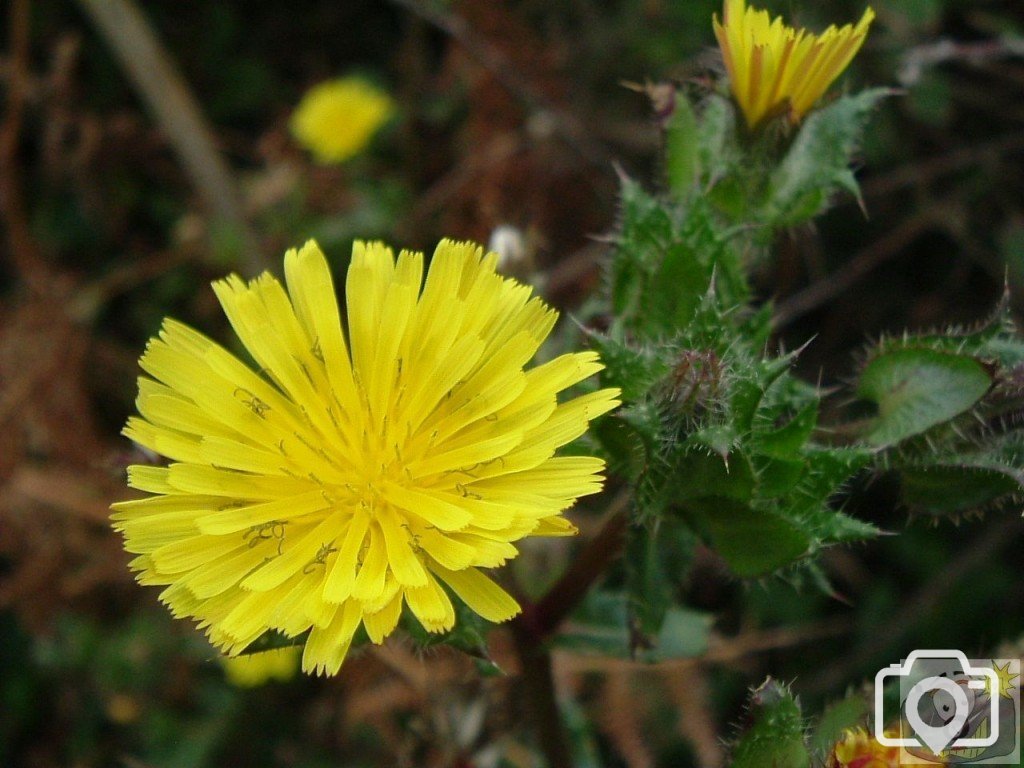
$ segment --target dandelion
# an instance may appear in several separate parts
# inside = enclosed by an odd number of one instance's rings
[[[379,129],[393,115],[394,105],[389,96],[365,80],[355,77],[346,77],[322,83],[310,89],[304,96],[292,116],[290,124],[291,130],[297,141],[311,152],[318,161],[326,164],[343,162],[361,152]]]
[[[834,746],[826,768],[896,768],[901,765],[899,748],[883,746],[864,729],[857,728],[845,731],[842,737]],[[896,735],[889,732],[890,736]]]
[[[875,12],[868,7],[856,26],[848,24],[838,29],[833,25],[820,35],[786,26],[780,16],[772,20],[767,11],[746,7],[745,0],[725,0],[722,23],[714,16],[714,28],[729,77],[732,92],[745,116],[748,127],[753,128],[768,118],[784,113],[795,124],[812,108],[849,64],[863,43]]]
[[[295,646],[281,648],[232,657],[220,657],[227,680],[236,687],[247,688],[257,687],[273,680],[285,682],[293,678],[298,670],[300,649]]]
[[[286,289],[267,273],[248,283],[233,275],[213,287],[238,337],[259,368],[258,373],[202,334],[169,318],[142,355],[137,404],[141,417],[131,417],[123,434],[172,461],[168,467],[129,466],[129,485],[154,496],[115,504],[113,517],[142,585],[164,585],[160,598],[177,617],[194,617],[217,647],[234,656],[270,629],[294,638],[308,632],[301,665],[306,672],[336,674],[359,627],[377,644],[393,631],[405,609],[429,632],[447,632],[457,620],[452,595],[486,620],[500,623],[518,613],[519,605],[485,573],[517,555],[516,542],[528,536],[562,536],[576,531],[562,513],[580,497],[601,490],[603,461],[589,456],[555,456],[556,449],[585,434],[589,421],[618,405],[618,390],[602,389],[559,402],[557,394],[603,368],[593,352],[567,353],[541,365],[526,367],[554,326],[557,314],[525,286],[495,273],[497,257],[474,245],[445,240],[435,250],[424,282],[424,255],[403,251],[396,260],[386,245],[356,243],[346,278],[347,324],[342,324],[327,262],[313,241],[285,256]]]

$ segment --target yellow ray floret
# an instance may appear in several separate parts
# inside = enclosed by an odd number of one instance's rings
[[[131,417],[124,434],[171,460],[168,466],[129,467],[129,485],[153,496],[114,504],[114,525],[123,535],[141,583],[165,586],[160,598],[177,617],[194,617],[223,652],[236,655],[270,629],[292,637],[308,632],[301,666],[308,672],[336,674],[359,626],[378,644],[393,631],[405,609],[432,633],[452,629],[456,616],[453,598],[491,622],[505,621],[520,608],[485,572],[517,555],[516,541],[528,536],[564,536],[576,530],[562,515],[579,497],[601,491],[604,463],[593,456],[556,456],[557,449],[584,434],[590,421],[618,405],[618,390],[604,389],[566,400],[558,394],[603,368],[594,352],[567,354],[533,368],[526,367],[552,329],[557,315],[527,287],[495,273],[496,257],[471,244],[441,241],[426,271],[422,253],[394,253],[380,243],[356,243],[346,282],[347,323],[343,325],[328,264],[313,241],[285,256],[286,287],[267,274],[247,283],[234,275],[213,285],[217,297],[258,372],[203,335],[169,319],[141,358],[137,417]]]
[[[388,95],[367,81],[356,77],[346,77],[325,82],[315,86],[306,93],[292,115],[290,123],[291,132],[298,142],[312,153],[319,162],[327,164],[343,162],[363,151],[376,133],[394,114],[394,103]]]
[[[900,748],[883,746],[863,728],[847,729],[833,747],[825,768],[896,768],[902,764]],[[899,735],[887,730],[886,735],[893,738]]]
[[[767,11],[746,7],[745,0],[725,0],[722,23],[715,15],[713,24],[727,71],[733,95],[744,114],[748,127],[753,128],[769,117],[785,113],[792,122],[799,122],[847,67],[863,43],[875,14],[869,6],[857,25],[831,26],[819,35],[785,25],[781,17],[771,18]]]
[[[286,682],[295,676],[298,668],[301,648],[290,646],[236,657],[221,657],[221,661],[226,677],[231,684],[243,688],[253,688],[272,681]]]

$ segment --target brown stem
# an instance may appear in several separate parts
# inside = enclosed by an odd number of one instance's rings
[[[241,236],[246,247],[246,268],[254,274],[264,268],[255,234],[247,221],[233,173],[218,149],[213,131],[179,69],[134,0],[79,0],[79,4],[91,19],[162,128],[207,207],[215,218],[232,226]]]
[[[572,760],[568,742],[557,699],[550,652],[544,644],[536,642],[536,636],[523,624],[514,621],[512,628],[515,642],[521,665],[523,690],[540,748],[546,759],[549,768],[571,768]]]
[[[523,613],[511,624],[521,665],[523,684],[540,746],[551,768],[569,768],[572,764],[568,742],[558,705],[550,654],[545,640],[571,612],[620,552],[628,522],[629,493],[624,491],[612,502],[601,529],[547,593],[535,604],[524,603]]]
[[[537,603],[524,609],[523,613],[517,621],[533,634],[536,643],[542,643],[575,608],[600,576],[604,574],[608,565],[621,551],[628,522],[628,507],[630,495],[624,490],[613,500],[600,531],[575,558],[565,572]]]

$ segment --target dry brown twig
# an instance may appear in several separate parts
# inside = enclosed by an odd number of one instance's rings
[[[213,132],[203,116],[200,107],[174,62],[133,0],[79,0],[80,5],[93,21],[166,134],[211,214],[240,232],[246,247],[246,268],[255,274],[264,268],[256,237],[244,215],[233,174],[216,147]]]

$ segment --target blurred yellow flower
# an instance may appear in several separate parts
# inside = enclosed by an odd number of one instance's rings
[[[214,284],[214,291],[258,372],[197,331],[168,318],[142,357],[137,404],[141,418],[131,417],[124,434],[173,462],[167,467],[129,466],[129,485],[155,496],[114,504],[114,520],[142,584],[166,585],[160,597],[177,617],[195,617],[217,647],[234,656],[271,628],[291,638],[307,633],[302,665],[305,672],[337,673],[360,624],[377,644],[394,630],[405,607],[428,632],[449,631],[457,619],[449,592],[486,620],[502,622],[519,612],[517,602],[484,573],[518,554],[515,542],[527,536],[561,536],[576,530],[561,514],[581,496],[600,491],[604,462],[591,456],[554,456],[556,449],[584,434],[590,420],[617,406],[618,389],[603,389],[558,403],[558,393],[602,369],[595,352],[569,353],[525,370],[558,317],[529,287],[495,273],[498,257],[473,244],[444,240],[433,254],[424,282],[424,254],[403,251],[397,259],[383,243],[356,243],[347,275],[347,322],[343,326],[327,261],[314,241],[285,255],[286,289],[267,273],[247,284],[235,275]]]
[[[297,645],[233,657],[220,656],[227,680],[237,687],[257,687],[273,680],[284,682],[293,678],[298,669],[301,650]]]
[[[341,163],[364,150],[374,135],[394,112],[394,103],[387,94],[361,78],[348,77],[325,82],[313,87],[306,93],[293,113],[290,123],[291,131],[298,142],[312,153],[320,163]]]
[[[753,128],[766,119],[784,113],[793,123],[799,122],[849,64],[863,43],[875,13],[868,7],[856,26],[848,24],[838,29],[833,25],[819,35],[785,25],[781,17],[772,20],[767,11],[746,7],[745,0],[725,0],[721,24],[716,13],[713,23],[734,96],[745,116],[748,127]]]
[[[834,745],[827,768],[897,768],[900,764],[900,749],[896,747],[885,747],[864,729],[858,728],[845,731],[842,738]],[[895,736],[897,734],[891,733],[887,735]]]

